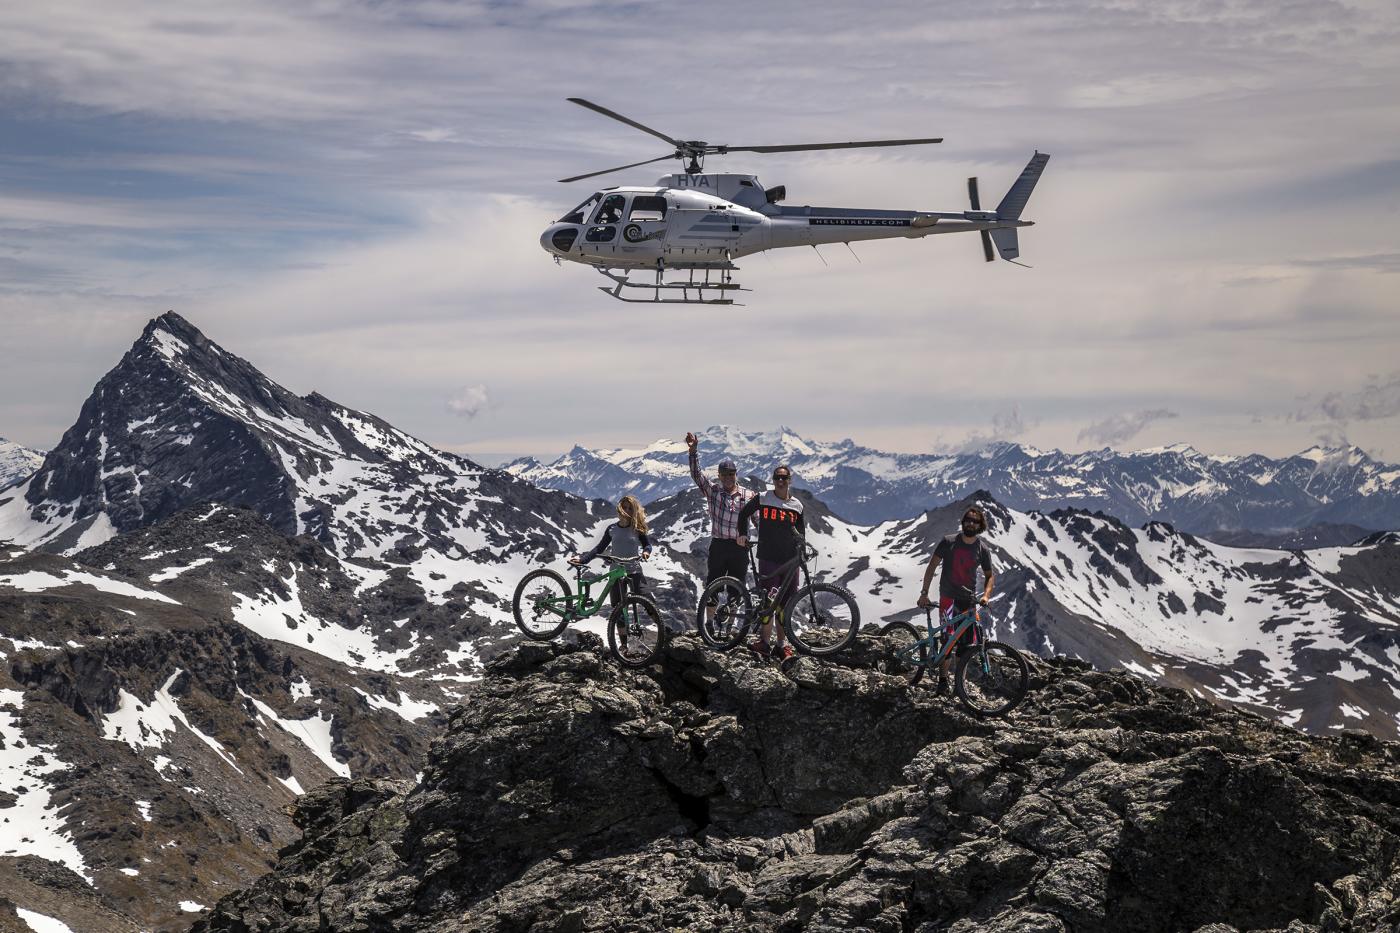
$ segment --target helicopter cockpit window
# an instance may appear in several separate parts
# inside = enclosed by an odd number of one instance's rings
[[[590,213],[602,198],[601,192],[596,192],[583,203],[560,219],[560,223],[568,223],[583,224]]]
[[[625,207],[626,199],[624,195],[618,194],[611,194],[604,198],[593,220],[593,224],[613,224],[621,221]]]
[[[663,196],[639,196],[634,198],[629,218],[631,222],[658,221],[665,220],[666,202]]]

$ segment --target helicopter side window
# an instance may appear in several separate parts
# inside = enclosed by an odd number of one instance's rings
[[[612,194],[603,199],[602,203],[593,219],[593,224],[613,224],[621,221],[625,209],[626,199],[624,195],[618,194]]]
[[[658,221],[665,220],[666,202],[663,196],[638,196],[634,198],[630,214],[628,219],[632,222]]]
[[[598,226],[592,226],[586,231],[585,240],[592,243],[605,243],[613,240],[616,233],[616,227],[609,225],[602,225]]]
[[[560,219],[560,223],[584,224],[588,216],[601,199],[601,192],[596,192],[580,205]]]

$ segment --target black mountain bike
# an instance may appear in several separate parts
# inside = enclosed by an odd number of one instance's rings
[[[513,618],[524,635],[535,640],[550,640],[560,634],[568,624],[590,618],[603,608],[613,587],[618,587],[619,598],[608,617],[607,633],[610,650],[618,661],[628,667],[644,667],[659,655],[668,640],[668,632],[652,599],[627,591],[628,573],[638,558],[618,558],[600,553],[599,557],[612,566],[605,574],[585,576],[584,564],[574,564],[576,592],[559,573],[547,568],[534,569],[519,582],[512,603]],[[590,598],[590,588],[597,583],[605,584],[595,598]]]
[[[812,581],[806,561],[817,553],[798,535],[798,555],[777,568],[784,585],[761,592],[748,587],[744,581],[730,576],[720,577],[708,585],[701,595],[697,609],[697,628],[703,641],[714,650],[729,650],[741,644],[750,633],[770,621],[781,624],[789,640],[798,652],[815,656],[831,655],[851,645],[859,626],[859,611],[852,593],[839,585]],[[792,597],[790,614],[786,614],[776,598],[780,592],[793,584],[799,573],[806,584]],[[755,586],[760,578],[754,556],[754,548],[749,546],[748,555]]]
[[[893,621],[882,628],[879,634],[894,638],[895,646],[887,668],[887,672],[903,674],[911,686],[916,686],[928,673],[941,677],[940,665],[956,652],[954,690],[968,711],[980,716],[1003,716],[1020,704],[1028,692],[1029,668],[1024,658],[1012,647],[1001,642],[987,640],[974,602],[971,608],[950,618],[953,633],[944,641],[942,622],[935,624],[932,609],[926,609],[926,631],[921,633],[907,621]]]

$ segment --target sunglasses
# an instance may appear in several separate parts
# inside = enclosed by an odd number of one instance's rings
[[[790,481],[791,477],[787,475],[774,475],[773,480],[776,483],[784,483]]]

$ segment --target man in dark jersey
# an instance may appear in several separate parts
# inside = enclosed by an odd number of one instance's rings
[[[950,615],[963,613],[971,608],[976,590],[976,576],[978,568],[982,570],[985,582],[979,604],[984,607],[989,601],[996,576],[992,566],[990,553],[979,537],[987,528],[986,515],[980,507],[970,506],[961,519],[961,533],[943,538],[934,549],[932,560],[926,570],[918,603],[919,608],[931,607],[929,592],[935,570],[942,565],[939,583],[939,616],[944,622],[945,637],[952,634],[953,628],[946,624]],[[952,660],[952,654],[941,665],[938,687],[943,688]]]
[[[738,514],[739,547],[748,547],[747,531],[751,520],[756,520],[758,525],[757,561],[760,593],[778,589],[775,600],[781,607],[785,617],[790,611],[798,576],[795,565],[783,568],[784,564],[795,561],[805,533],[803,504],[791,491],[792,470],[785,464],[777,467],[772,474],[774,489],[750,500]],[[794,656],[791,647],[785,644],[785,631],[779,626],[775,644],[771,641],[773,624],[771,620],[762,626],[759,638],[749,649],[762,657],[786,660]]]

